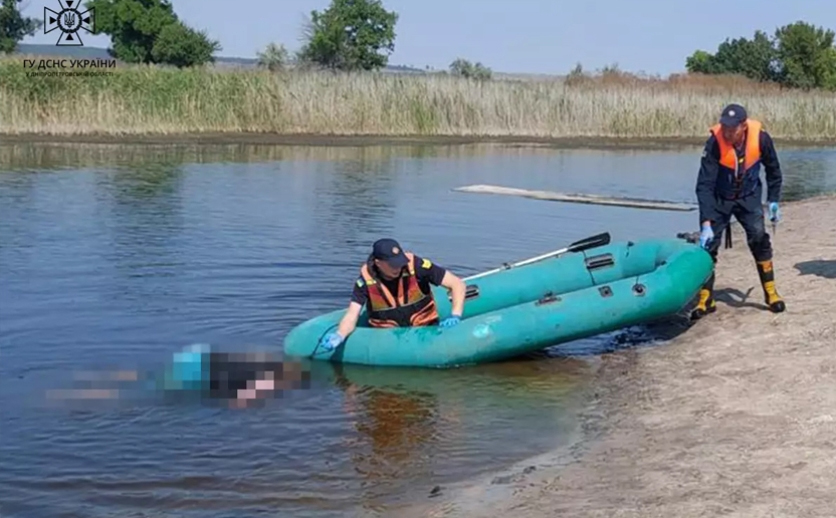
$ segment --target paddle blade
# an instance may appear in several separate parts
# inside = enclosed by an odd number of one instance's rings
[[[609,244],[611,236],[608,232],[605,232],[600,234],[586,238],[570,244],[566,251],[570,252],[577,252]]]

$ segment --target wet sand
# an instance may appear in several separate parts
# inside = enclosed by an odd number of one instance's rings
[[[660,137],[656,138],[634,137],[580,136],[575,137],[547,138],[522,135],[516,136],[477,136],[437,135],[398,136],[384,135],[343,135],[252,133],[140,134],[0,134],[0,143],[63,143],[86,144],[140,144],[153,145],[186,144],[238,144],[326,146],[330,147],[345,146],[416,145],[502,144],[536,145],[557,149],[638,149],[642,150],[671,149],[704,145],[708,133],[706,129],[706,137]],[[779,146],[807,147],[812,148],[836,146],[835,140],[814,141],[785,139],[775,135],[774,140]]]
[[[836,196],[783,204],[783,219],[774,238],[776,286],[788,305],[785,313],[772,315],[765,307],[755,266],[738,223],[734,225],[734,249],[720,249],[716,286],[719,310],[696,323],[686,332],[659,346],[623,350],[603,357],[584,440],[573,449],[557,451],[522,463],[508,472],[428,500],[426,505],[400,514],[418,516],[524,516],[530,518],[562,516],[650,517],[743,516],[833,516],[836,511],[836,310]]]

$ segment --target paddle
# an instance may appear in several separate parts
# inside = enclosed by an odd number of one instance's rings
[[[597,247],[606,245],[610,243],[610,235],[607,231],[572,243],[568,247],[550,252],[525,260],[511,264],[507,264],[501,267],[468,277],[462,280],[467,281],[479,278],[505,270],[512,268],[526,265],[548,258],[572,252],[578,252]]]

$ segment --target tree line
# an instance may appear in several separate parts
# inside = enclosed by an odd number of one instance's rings
[[[756,31],[751,40],[746,38],[725,39],[713,54],[699,49],[686,59],[685,66],[689,73],[741,75],[757,81],[777,83],[792,88],[819,88],[836,90],[836,50],[833,31],[800,21],[777,28],[771,37],[762,31]],[[385,8],[380,0],[332,0],[327,9],[311,12],[303,28],[305,44],[293,55],[282,45],[271,43],[258,54],[259,65],[277,71],[290,65],[299,68],[315,67],[339,71],[377,70],[387,66],[389,57],[394,52],[398,14]],[[222,49],[218,41],[210,38],[206,32],[192,29],[177,17],[170,0],[86,0],[85,8],[95,8],[95,30],[111,37],[110,56],[127,63],[161,64],[182,67],[199,66],[214,62],[214,54]],[[21,39],[34,34],[42,20],[22,16],[18,7],[21,0],[2,0],[0,7],[0,52],[13,52]],[[483,80],[492,78],[491,68],[458,57],[449,66],[449,74]]]
[[[718,74],[735,74],[744,76],[756,81],[775,83],[792,88],[836,90],[836,49],[834,45],[834,31],[800,21],[777,28],[771,37],[763,31],[756,31],[751,39],[743,38],[727,39],[720,44],[714,54],[699,49],[686,59],[686,68],[689,73]]]
[[[283,45],[271,43],[258,53],[258,64],[272,71],[292,65],[299,68],[314,67],[341,71],[377,70],[387,66],[389,56],[394,51],[395,29],[399,14],[385,9],[381,0],[332,0],[328,8],[321,11],[313,10],[303,28],[305,44],[292,56]],[[208,64],[215,61],[214,54],[223,48],[204,31],[194,30],[178,18],[170,0],[86,0],[84,9],[95,8],[95,32],[111,36],[111,46],[107,49],[111,57],[126,63],[169,65],[183,68]],[[33,35],[43,20],[22,16],[18,4],[23,0],[2,0],[0,7],[0,53],[12,53],[23,38]],[[459,58],[450,63],[449,73],[477,79],[490,79],[492,71],[484,65]]]

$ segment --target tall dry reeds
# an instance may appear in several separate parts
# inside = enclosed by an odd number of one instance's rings
[[[683,75],[664,79],[644,78],[613,71],[594,77],[574,74],[563,80],[468,80],[446,75],[350,74],[292,71],[280,72],[200,69],[184,70],[139,66],[105,69],[113,74],[98,77],[28,76],[20,58],[0,60],[0,134],[103,135],[176,134],[207,132],[261,132],[287,134],[412,136],[617,137],[644,138],[705,136],[725,103],[744,103],[752,117],[760,118],[774,137],[812,141],[836,139],[836,93],[787,90],[742,79]]]

